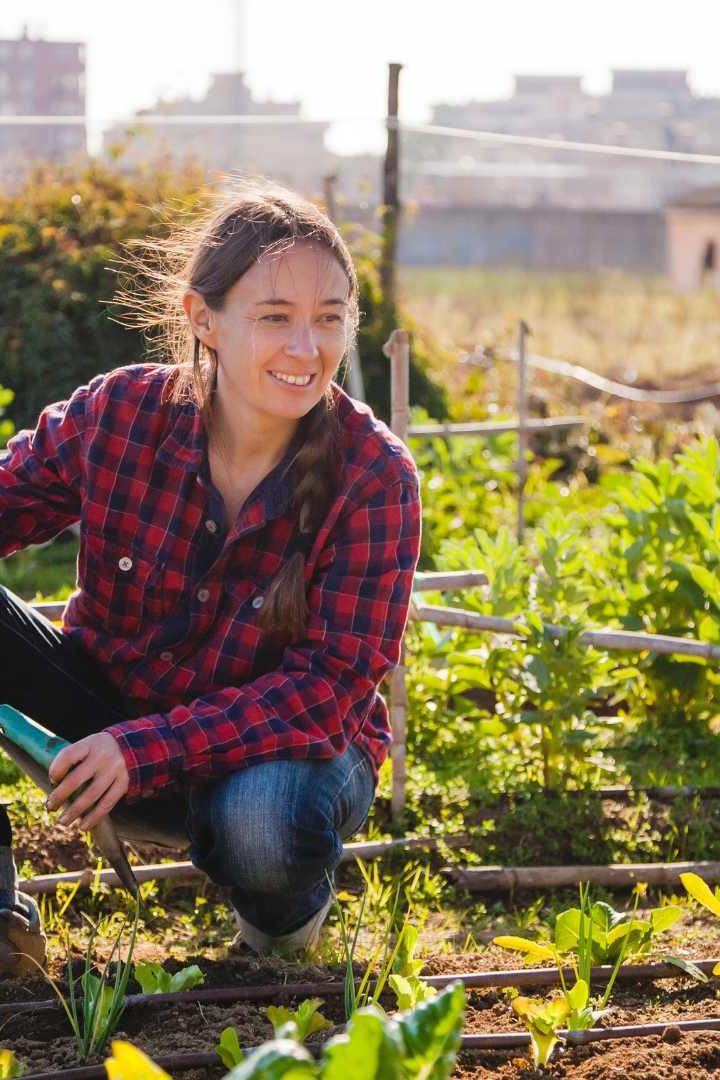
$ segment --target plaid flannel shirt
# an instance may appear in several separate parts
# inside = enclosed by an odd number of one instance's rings
[[[98,376],[70,397],[43,410],[35,429],[16,433],[0,461],[0,558],[30,544],[46,541],[74,522],[80,522],[77,588],[64,610],[63,627],[104,669],[127,703],[127,718],[106,728],[120,744],[130,775],[129,798],[150,795],[169,784],[203,782],[272,758],[325,759],[341,754],[353,740],[379,768],[390,742],[387,706],[377,690],[382,678],[398,662],[420,543],[421,521],[417,471],[407,448],[366,408],[332,384],[342,430],[335,499],[305,561],[309,616],[305,638],[293,642],[259,633],[257,619],[264,592],[293,545],[294,525],[288,512],[297,442],[250,495],[229,533],[223,525],[223,504],[209,474],[204,427],[196,405],[165,402],[162,394],[174,369],[168,365],[139,364]]]

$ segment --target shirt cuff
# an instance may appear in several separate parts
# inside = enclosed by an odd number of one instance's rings
[[[172,782],[181,770],[182,750],[162,714],[151,714],[146,716],[115,724],[105,729],[115,738],[123,755],[129,778],[129,786],[125,797],[132,801],[141,797],[151,796]]]

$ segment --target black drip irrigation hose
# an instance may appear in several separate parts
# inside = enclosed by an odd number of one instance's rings
[[[561,1039],[574,1046],[595,1042],[632,1038],[641,1038],[673,1032],[720,1031],[720,1018],[705,1018],[696,1020],[678,1020],[670,1019],[660,1023],[622,1026],[571,1032],[564,1030],[557,1032]],[[527,1047],[530,1043],[530,1035],[525,1032],[505,1032],[485,1034],[466,1034],[462,1035],[459,1049],[464,1051],[509,1050]],[[213,1052],[169,1055],[155,1059],[156,1064],[166,1070],[176,1072],[198,1068],[218,1066],[222,1063],[218,1054]],[[80,1067],[59,1071],[24,1074],[23,1080],[56,1080],[59,1075],[66,1080],[106,1080],[107,1074],[104,1065]],[[256,1047],[248,1047],[243,1052],[248,1055]],[[318,1053],[320,1048],[308,1048],[314,1053]]]
[[[125,999],[126,1009],[140,1006],[195,1003],[216,1003],[246,1001],[255,1002],[292,998],[339,995],[344,992],[344,982],[336,980],[325,982],[284,983],[211,988],[170,993],[127,995]],[[459,981],[468,989],[514,987],[518,989],[551,985],[559,981],[560,972],[557,967],[512,969],[501,971],[453,973],[441,975],[421,976],[421,982],[438,989]],[[620,981],[651,981],[657,979],[691,977],[676,965],[665,963],[621,965],[616,977]],[[57,998],[40,1001],[7,1002],[0,1004],[0,1016],[7,1015],[14,1016],[23,1013],[59,1011],[62,1007]],[[609,964],[591,968],[590,981],[594,984],[606,984],[614,970]],[[709,976],[720,959],[711,958],[689,962]],[[565,979],[573,978],[572,968],[562,968]]]

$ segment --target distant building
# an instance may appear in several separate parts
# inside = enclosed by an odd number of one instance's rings
[[[0,116],[85,116],[85,45],[79,42],[62,42],[33,39],[25,31],[20,39],[0,40]],[[84,121],[71,124],[0,124],[0,182],[11,183],[20,179],[34,160],[46,160],[55,163],[64,163],[86,153],[86,127]]]
[[[699,181],[697,165],[566,151],[408,133],[403,138],[404,165],[403,194],[425,205],[471,205],[655,211]],[[585,93],[580,76],[516,75],[513,95],[500,100],[435,105],[431,120],[434,125],[579,142],[701,153],[720,153],[720,99],[697,97],[690,88],[686,70],[654,70],[614,69],[610,92],[599,96]],[[720,167],[703,166],[703,180],[720,184]]]
[[[333,156],[327,151],[324,141],[328,125],[322,122],[301,121],[299,102],[260,102],[253,99],[242,72],[213,74],[210,86],[203,99],[185,98],[159,102],[146,112],[169,117],[167,123],[157,119],[143,123],[144,112],[139,112],[131,122],[114,126],[103,134],[103,149],[106,154],[118,148],[117,165],[131,167],[166,156],[176,161],[194,161],[209,171],[261,173],[310,194],[321,194],[323,176],[332,169]],[[268,118],[247,124],[222,122],[222,116],[251,115]],[[217,117],[218,121],[194,122],[194,117]],[[273,118],[281,116],[294,118],[284,122]],[[189,118],[176,121],[173,117]]]
[[[666,209],[666,236],[667,272],[675,289],[682,292],[692,290],[705,285],[720,289],[720,185],[695,190],[672,202]]]

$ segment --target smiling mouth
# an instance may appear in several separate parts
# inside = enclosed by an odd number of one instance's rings
[[[303,388],[309,386],[315,377],[315,374],[296,375],[292,375],[279,372],[270,371],[269,374],[274,380],[285,385]]]

